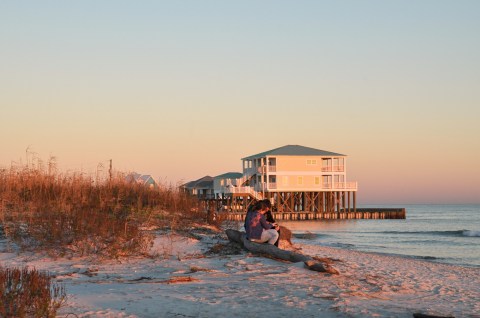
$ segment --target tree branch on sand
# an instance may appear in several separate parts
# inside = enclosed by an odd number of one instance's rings
[[[303,262],[307,268],[314,271],[330,273],[331,274],[339,274],[338,270],[328,264],[321,262],[310,256],[294,252],[281,249],[273,245],[257,243],[247,240],[246,233],[231,229],[227,229],[226,234],[230,241],[236,242],[242,245],[246,249],[255,253],[266,254],[278,259],[293,262]]]

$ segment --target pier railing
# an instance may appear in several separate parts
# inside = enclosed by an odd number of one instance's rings
[[[342,210],[335,212],[273,212],[273,216],[276,221],[314,220],[337,220],[360,219],[406,219],[406,212],[405,208],[361,208],[354,211]],[[243,221],[246,214],[245,212],[226,212],[226,218],[230,220]]]

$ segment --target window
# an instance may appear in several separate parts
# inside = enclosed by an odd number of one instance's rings
[[[283,176],[282,181],[283,185],[288,185],[289,181],[288,183],[288,176]]]
[[[334,175],[334,182],[344,182],[344,175]]]
[[[332,176],[328,175],[323,175],[322,178],[323,188],[331,188]]]
[[[334,171],[344,171],[344,158],[334,158],[333,165]]]
[[[322,159],[322,171],[328,172],[332,171],[332,159],[330,158],[324,158],[326,159]]]
[[[315,159],[307,159],[307,165],[317,165],[317,160]]]
[[[314,179],[314,184],[316,185],[320,185],[320,177],[319,176],[315,176]]]
[[[297,181],[298,185],[303,185],[303,177],[301,176],[298,177],[298,183]]]

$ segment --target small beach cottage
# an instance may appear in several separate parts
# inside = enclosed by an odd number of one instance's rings
[[[213,177],[207,175],[201,178],[184,184],[180,186],[180,189],[186,193],[196,197],[201,200],[210,200],[215,198],[213,190]]]
[[[243,174],[239,172],[229,172],[217,176],[213,178],[213,189],[215,196],[215,198],[219,199],[223,197],[225,193],[230,193],[229,189],[240,187],[244,181]]]
[[[222,202],[217,202],[217,206],[227,207],[229,211],[246,211],[248,207],[254,200],[263,199],[268,199],[273,203],[275,212],[334,212],[356,210],[356,200],[357,182],[347,181],[347,160],[346,155],[297,145],[288,145],[242,158],[243,173],[226,173],[213,178],[212,189],[213,199]]]
[[[150,188],[153,188],[157,186],[157,184],[151,175],[142,175],[134,172],[126,176],[127,183],[128,182],[135,182],[142,185],[146,186]]]

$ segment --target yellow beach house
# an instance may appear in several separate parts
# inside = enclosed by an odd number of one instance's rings
[[[226,173],[213,178],[212,189],[210,193],[214,193],[213,199],[222,202],[217,206],[222,206],[234,211],[245,211],[251,202],[255,200],[268,198],[274,205],[274,209],[279,212],[294,212],[298,211],[313,212],[329,212],[355,209],[356,202],[357,182],[347,180],[347,156],[342,154],[298,145],[288,145],[242,158],[242,173]]]

